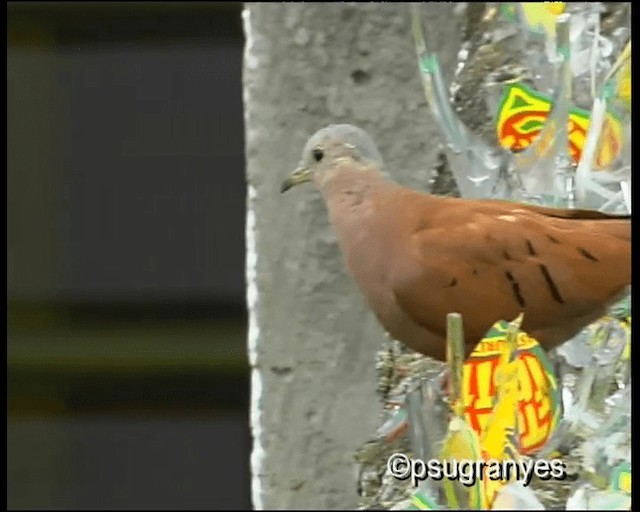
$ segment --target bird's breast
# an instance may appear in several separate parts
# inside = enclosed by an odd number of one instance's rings
[[[347,269],[356,282],[371,308],[379,320],[388,331],[393,334],[393,320],[397,318],[399,309],[392,289],[390,277],[391,267],[394,260],[394,247],[397,247],[392,236],[388,237],[380,236],[377,232],[373,232],[363,225],[348,238],[340,242],[344,255]]]
[[[409,334],[405,332],[410,324],[414,327],[399,306],[393,291],[391,273],[399,258],[407,257],[400,252],[404,235],[391,220],[396,217],[396,208],[384,208],[385,216],[380,215],[380,205],[369,197],[365,196],[356,202],[351,199],[355,196],[336,195],[327,202],[331,223],[336,234],[348,272],[354,279],[369,305],[384,328],[397,339],[406,339]],[[418,337],[418,333],[411,332],[410,337]]]

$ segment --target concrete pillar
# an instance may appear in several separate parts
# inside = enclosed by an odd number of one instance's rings
[[[374,137],[392,176],[400,183],[425,191],[438,160],[438,149],[442,141],[428,110],[418,72],[407,3],[247,3],[243,14],[246,39],[243,76],[247,167],[247,281],[250,322],[248,343],[252,368],[252,496],[254,508],[342,509],[358,506],[354,451],[378,426],[381,405],[376,395],[375,353],[384,344],[384,334],[345,271],[320,195],[306,185],[281,197],[278,186],[297,163],[307,137],[328,123],[345,122],[361,126]],[[431,27],[428,41],[441,51],[443,66],[450,79],[461,38],[453,4],[426,4]]]

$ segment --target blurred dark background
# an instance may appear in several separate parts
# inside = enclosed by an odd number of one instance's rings
[[[248,373],[245,348],[244,251],[245,185],[241,72],[243,41],[240,3],[83,3],[10,2],[7,7],[8,213],[7,235],[8,323],[8,508],[88,508],[240,509],[250,507],[249,480]]]

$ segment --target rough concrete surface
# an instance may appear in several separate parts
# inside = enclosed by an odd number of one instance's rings
[[[354,450],[375,430],[382,407],[376,395],[375,354],[386,338],[346,272],[319,194],[308,184],[280,196],[279,184],[298,163],[304,142],[314,132],[328,123],[347,122],[361,126],[375,138],[391,175],[402,184],[426,191],[442,140],[428,110],[418,72],[407,3],[247,3],[243,14],[246,39],[243,85],[244,91],[248,196],[247,235],[247,293],[250,316],[249,349],[252,368],[252,497],[255,509],[355,508],[357,501]],[[447,77],[451,77],[462,34],[453,4],[424,4],[429,20],[428,42],[439,51]]]

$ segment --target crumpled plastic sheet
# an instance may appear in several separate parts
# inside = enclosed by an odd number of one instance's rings
[[[554,37],[533,36],[515,20],[509,22],[502,13],[506,5],[516,10],[527,8],[543,9],[542,3],[487,3],[483,11],[466,15],[467,30],[466,39],[459,53],[453,81],[449,88],[449,98],[427,99],[431,103],[451,103],[452,108],[432,105],[432,109],[451,114],[445,123],[439,122],[440,129],[453,149],[446,154],[462,196],[513,199],[533,203],[571,206],[577,201],[580,208],[600,209],[612,213],[627,213],[631,207],[629,198],[630,168],[628,120],[624,121],[622,140],[608,143],[622,148],[620,157],[606,166],[606,172],[591,172],[590,158],[585,158],[580,173],[576,173],[560,140],[565,135],[553,129],[552,116],[563,117],[561,106],[568,100],[571,106],[591,111],[600,100],[602,81],[629,39],[628,10],[624,3],[565,3],[565,11],[571,15],[569,42],[570,51],[571,99],[558,100],[556,114],[549,116],[549,133],[555,133],[558,145],[543,143],[543,136],[535,138],[527,149],[511,156],[499,149],[495,119],[506,84],[521,83],[542,94],[559,94],[563,74],[558,66]],[[460,133],[466,133],[467,147],[460,147],[460,141],[453,140],[447,127],[456,125]],[[521,156],[530,151],[536,145],[535,154],[546,154],[545,158],[532,162]],[[601,129],[594,129],[593,140],[598,142]],[[621,98],[615,98],[612,104],[618,104]]]

